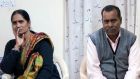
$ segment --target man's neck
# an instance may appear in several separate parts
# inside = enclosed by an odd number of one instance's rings
[[[111,41],[115,43],[116,40],[119,34],[117,35],[111,35],[107,36],[109,37]]]

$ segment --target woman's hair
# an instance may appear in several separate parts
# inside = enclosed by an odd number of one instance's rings
[[[28,13],[24,10],[22,9],[17,9],[19,10],[15,10],[12,14],[11,17],[11,21],[12,23],[13,16],[17,14],[19,14],[28,22],[30,22],[30,18]]]

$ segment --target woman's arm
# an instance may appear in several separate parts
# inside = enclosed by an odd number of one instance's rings
[[[35,79],[52,79],[52,75],[54,74],[53,70],[54,66],[53,61],[53,47],[46,41],[44,40],[40,42],[39,41],[39,45],[38,43],[36,47],[37,52],[38,52],[42,55],[43,59],[43,66],[39,72],[37,78]]]
[[[13,40],[11,40],[6,44],[3,58],[0,66],[2,71],[5,73],[10,74],[12,74],[13,73],[15,68],[20,56],[20,52],[15,50],[12,50],[13,46],[14,48],[15,41]]]

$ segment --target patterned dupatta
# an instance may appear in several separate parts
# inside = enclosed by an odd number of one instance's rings
[[[44,39],[48,39],[51,44],[52,44],[51,40],[50,39],[46,34],[42,33],[35,33],[37,34],[32,34],[34,35],[30,36],[30,39],[27,43],[23,49],[21,57],[21,64],[24,68],[24,66],[28,57],[30,57],[29,60],[28,64],[27,62],[27,67],[24,72],[23,75],[19,76],[18,79],[35,79],[38,73],[38,72],[42,66],[43,64],[43,57],[38,53],[40,52],[35,52],[30,55],[32,56],[29,56],[29,55],[34,48],[36,44],[40,41]]]

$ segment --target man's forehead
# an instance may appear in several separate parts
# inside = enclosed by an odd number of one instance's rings
[[[113,10],[111,11],[104,11],[102,17],[103,18],[108,18],[113,17],[111,18],[115,17],[118,17],[117,11]]]
[[[111,13],[116,14],[117,14],[117,10],[114,9],[110,11],[103,11],[103,15],[108,14],[113,14]]]

